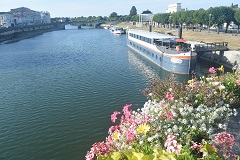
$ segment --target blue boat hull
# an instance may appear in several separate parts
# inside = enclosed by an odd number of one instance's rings
[[[184,59],[175,58],[168,56],[167,56],[162,52],[163,53],[158,53],[146,47],[140,45],[128,39],[128,47],[137,52],[162,68],[170,72],[180,74],[190,74],[195,71],[196,62],[197,60],[196,58]]]

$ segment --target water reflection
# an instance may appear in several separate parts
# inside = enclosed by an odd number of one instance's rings
[[[128,51],[128,60],[135,68],[137,70],[146,78],[150,80],[152,80],[157,77],[160,78],[164,79],[170,77],[175,77],[178,82],[182,82],[186,83],[189,79],[192,76],[188,75],[177,74],[169,72],[154,64],[149,60],[133,50],[129,48]]]

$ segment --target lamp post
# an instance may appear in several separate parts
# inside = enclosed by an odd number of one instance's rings
[[[169,17],[169,29],[171,30],[172,29],[171,24],[171,14]]]
[[[209,34],[210,28],[210,19],[211,21],[210,17],[211,19],[211,14],[209,14],[209,21],[208,32]]]

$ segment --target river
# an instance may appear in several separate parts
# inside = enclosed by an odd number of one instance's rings
[[[14,43],[6,44],[0,44],[0,155],[0,159],[9,160],[82,160],[92,144],[98,141],[104,141],[107,135],[108,129],[111,125],[110,116],[116,110],[120,111],[125,104],[133,104],[133,109],[141,108],[146,100],[144,96],[141,92],[151,81],[154,77],[167,77],[173,75],[165,71],[154,65],[137,54],[129,51],[126,45],[126,39],[125,35],[113,35],[108,31],[103,29],[83,28],[78,30],[64,30],[49,32],[42,35]],[[185,75],[175,75],[178,81],[187,81],[189,77]]]

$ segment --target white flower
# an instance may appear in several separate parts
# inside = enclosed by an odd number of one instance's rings
[[[147,142],[150,142],[154,139],[151,137],[150,136],[147,140],[149,141]]]
[[[220,85],[218,88],[220,91],[226,88],[224,85]]]
[[[219,128],[223,128],[223,126],[220,122],[218,125]]]
[[[154,94],[150,93],[147,95],[151,96]]]
[[[173,127],[173,132],[178,132],[178,127],[179,126],[175,125]]]
[[[183,124],[187,124],[187,120],[185,119],[183,119],[182,122]]]

